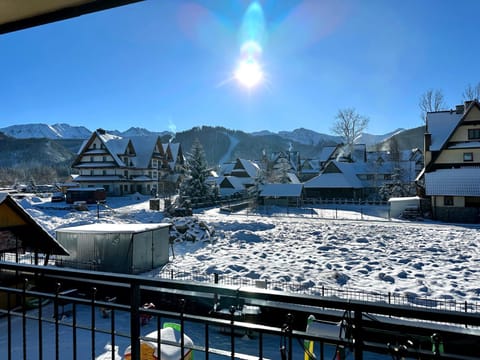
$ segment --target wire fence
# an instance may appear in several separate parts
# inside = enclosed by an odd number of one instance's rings
[[[404,294],[391,292],[384,293],[348,288],[336,288],[324,286],[310,286],[300,283],[275,281],[264,279],[255,279],[239,277],[234,277],[216,273],[209,274],[179,271],[171,269],[167,269],[157,275],[163,279],[181,280],[212,283],[229,286],[248,287],[260,288],[270,290],[281,291],[294,294],[302,294],[307,295],[358,301],[382,303],[393,305],[399,305],[415,307],[423,307],[443,311],[456,311],[472,313],[480,313],[480,303],[451,299],[437,299],[426,296],[421,297],[415,294],[409,293]]]

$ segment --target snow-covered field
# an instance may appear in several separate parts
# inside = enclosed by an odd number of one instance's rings
[[[214,231],[213,236],[206,236],[196,227],[191,230],[200,232],[202,240],[194,242],[186,241],[175,241],[174,254],[166,267],[149,272],[144,276],[158,276],[162,270],[172,270],[194,275],[218,273],[231,278],[265,280],[270,283],[301,284],[306,289],[323,286],[342,289],[410,294],[410,298],[423,297],[450,299],[461,301],[478,302],[480,295],[480,251],[477,244],[480,228],[472,225],[455,225],[430,222],[390,221],[378,215],[386,213],[386,208],[377,206],[361,207],[346,206],[342,208],[316,208],[314,213],[294,214],[291,210],[269,208],[268,215],[254,215],[245,213],[231,214],[221,213],[217,208],[194,213],[198,223],[203,222]],[[47,200],[34,197],[19,200],[20,204],[47,230],[54,235],[56,228],[93,223],[145,223],[169,221],[160,212],[149,210],[149,197],[136,195],[108,199],[108,207],[91,206],[88,211],[77,211],[64,204],[51,203]],[[108,334],[96,334],[96,360],[110,359],[110,352],[103,348],[111,342]],[[12,330],[13,348],[19,355],[22,351],[21,318],[13,318]],[[30,320],[27,331],[29,356],[35,354],[38,325]],[[265,356],[278,359],[278,338],[271,341],[264,340]],[[250,338],[237,339],[237,349],[246,353],[258,345]],[[53,338],[46,336],[43,350],[45,358],[54,358]],[[78,347],[90,349],[90,333],[78,333],[77,337]],[[217,347],[228,349],[229,338],[215,332],[212,336]],[[186,332],[199,344],[203,342],[200,328],[186,326]],[[70,342],[60,342],[61,358],[69,358],[72,350]],[[128,331],[128,314],[118,316],[116,326]],[[128,345],[128,340],[120,337],[116,341],[121,356]],[[303,353],[295,343],[294,359],[303,359]],[[80,310],[79,319],[90,320],[88,309]],[[365,359],[385,359],[390,357],[366,353]],[[6,337],[0,337],[0,349],[6,349]],[[61,328],[61,335],[69,338],[71,330]],[[153,324],[141,329],[143,334],[155,328]],[[6,321],[0,323],[0,332],[5,333]],[[328,347],[326,356],[331,359],[333,349]],[[194,222],[183,219],[188,225]],[[0,351],[0,357],[7,356]],[[103,320],[98,316],[99,325]],[[47,307],[44,312],[52,311]]]
[[[458,301],[478,302],[480,298],[480,252],[478,244],[480,237],[480,226],[445,224],[428,221],[391,221],[376,216],[381,212],[386,213],[385,207],[372,206],[356,207],[352,206],[339,209],[315,209],[316,214],[295,215],[290,212],[281,216],[263,215],[221,213],[218,209],[198,210],[194,215],[216,231],[209,240],[175,242],[174,254],[166,268],[151,271],[145,276],[155,276],[162,270],[172,270],[196,275],[217,273],[233,278],[243,278],[278,283],[292,283],[300,285],[304,288],[324,287],[368,291],[389,292],[416,297],[428,297],[434,299],[450,299]],[[54,235],[57,228],[98,222],[111,223],[161,222],[165,220],[161,212],[149,210],[149,197],[134,195],[118,198],[108,198],[108,208],[91,206],[89,211],[74,211],[64,204],[53,203],[37,198],[20,199],[20,204],[43,226]]]

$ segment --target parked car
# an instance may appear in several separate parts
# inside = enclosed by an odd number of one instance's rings
[[[51,202],[61,202],[65,201],[65,194],[61,192],[56,192],[52,194],[51,198]]]

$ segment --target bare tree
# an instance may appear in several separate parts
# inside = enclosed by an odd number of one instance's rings
[[[335,119],[336,119],[331,129],[333,133],[343,138],[345,144],[352,147],[356,140],[363,132],[368,126],[369,118],[358,114],[354,108],[348,108],[344,109],[340,109],[337,114]]]
[[[464,91],[462,95],[464,101],[475,100],[476,100],[480,99],[480,82],[477,83],[477,84],[473,86],[470,84],[468,84]]]
[[[437,89],[437,90],[430,89],[421,95],[419,102],[419,105],[421,112],[420,116],[425,123],[426,119],[426,113],[429,112],[444,110],[446,106],[444,102],[444,96],[442,91]]]

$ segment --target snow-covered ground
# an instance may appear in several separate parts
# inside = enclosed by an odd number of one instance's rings
[[[218,273],[232,278],[262,280],[273,283],[295,283],[305,289],[324,286],[329,288],[396,293],[410,298],[421,297],[473,302],[478,302],[480,298],[480,250],[478,244],[480,237],[480,227],[475,225],[445,224],[428,221],[390,221],[378,215],[387,213],[386,208],[379,206],[345,206],[341,208],[318,208],[298,214],[284,211],[283,216],[270,207],[267,215],[254,215],[243,212],[235,214],[222,213],[217,208],[194,212],[195,216],[215,230],[213,236],[197,242],[175,242],[174,253],[166,267],[149,272],[146,276],[155,276],[166,269],[196,275]],[[140,195],[107,199],[108,208],[91,206],[89,211],[76,211],[63,204],[53,203],[37,198],[28,198],[18,201],[38,222],[54,235],[57,228],[98,222],[109,223],[147,223],[164,221],[162,212],[149,210],[149,197]]]
[[[184,219],[175,223],[180,226],[182,221],[190,225],[204,223],[214,232],[212,236],[201,235],[200,241],[176,241],[174,248],[175,257],[170,256],[170,262],[166,267],[149,272],[144,276],[157,276],[163,270],[172,270],[196,275],[218,273],[231,278],[265,280],[270,283],[301,284],[307,289],[322,286],[366,291],[393,292],[415,296],[478,302],[480,295],[480,251],[477,244],[480,227],[472,225],[456,225],[422,221],[414,222],[385,219],[386,209],[380,206],[354,207],[350,205],[336,208],[317,208],[312,212],[270,208],[262,216],[249,213],[226,214],[214,208],[195,212],[195,222]],[[64,204],[53,203],[36,197],[26,198],[18,201],[44,228],[54,235],[56,228],[93,223],[147,223],[168,221],[161,212],[149,210],[149,197],[135,195],[119,198],[108,198],[107,207],[90,206],[89,211],[77,211]],[[95,355],[98,360],[110,358],[110,353],[103,348],[111,341],[108,334],[97,334]],[[12,334],[16,351],[21,352],[21,318],[14,318]],[[279,358],[278,338],[271,341],[265,340],[265,357]],[[27,333],[29,340],[28,348],[36,348],[38,325],[30,320]],[[237,350],[244,352],[257,348],[256,341],[246,338],[237,339]],[[202,344],[202,328],[187,325],[186,331],[196,343]],[[230,339],[216,332],[212,336],[217,347],[228,349]],[[53,339],[47,336],[43,352],[46,358],[54,358]],[[90,348],[90,334],[77,334],[78,347]],[[61,358],[69,358],[72,345],[68,342],[60,342]],[[128,332],[128,313],[117,318],[117,326]],[[128,344],[128,339],[117,337],[116,342],[122,355]],[[80,309],[79,318],[86,322],[91,317],[88,309]],[[302,350],[295,344],[295,358],[303,359]],[[152,324],[141,329],[143,335],[156,327]],[[6,337],[0,337],[0,349],[6,349]],[[364,357],[369,359],[390,358],[371,354]],[[97,315],[98,322],[108,327],[108,321]],[[72,330],[61,328],[61,333],[68,338]],[[331,359],[333,348],[328,348],[326,356]],[[5,333],[5,320],[0,325],[1,332]],[[200,232],[205,227],[194,227],[194,231]],[[45,313],[52,310],[46,307]]]

